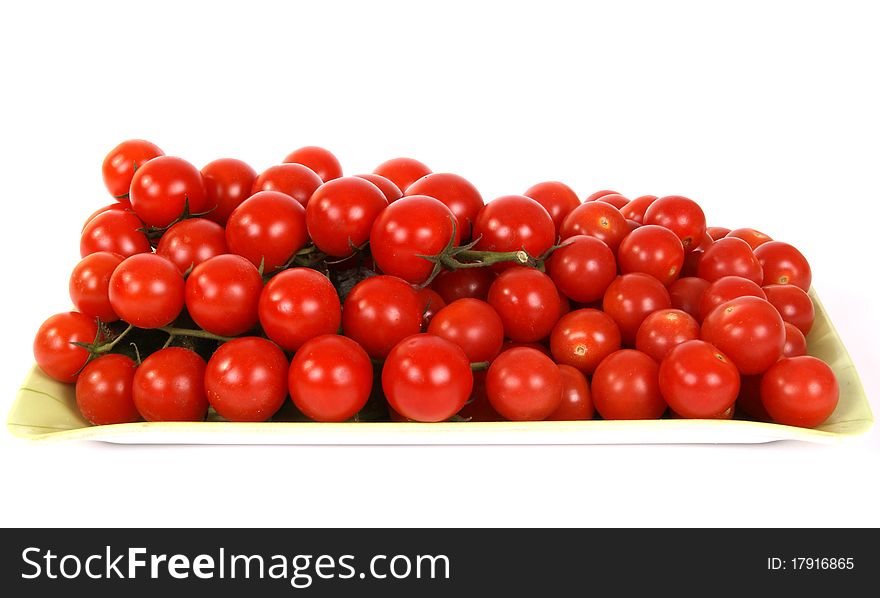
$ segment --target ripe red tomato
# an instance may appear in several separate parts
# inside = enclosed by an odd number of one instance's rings
[[[45,374],[59,382],[68,383],[75,382],[81,369],[87,362],[89,353],[86,349],[72,343],[91,343],[96,340],[98,333],[98,326],[94,319],[78,312],[66,312],[52,315],[38,329],[33,344],[33,352],[36,363]]]
[[[609,195],[621,195],[617,191],[609,190],[601,190],[593,193],[586,198],[585,198],[584,202],[591,202],[596,200],[604,196]]]
[[[374,184],[381,190],[389,204],[403,197],[403,194],[394,183],[381,175],[371,174],[362,174],[358,175],[354,175],[358,178],[364,179]]]
[[[502,320],[492,306],[482,300],[465,298],[457,300],[437,312],[428,327],[428,332],[454,343],[463,349],[470,362],[491,361],[499,354],[504,341],[504,331]]]
[[[550,348],[553,357],[557,363],[572,366],[587,375],[592,374],[600,362],[608,355],[619,349],[621,345],[621,336],[617,325],[609,315],[596,309],[587,308],[573,311],[561,317],[551,332],[550,341]]]
[[[695,249],[700,242],[706,230],[706,222],[704,213],[698,204],[689,198],[674,195],[662,197],[652,202],[645,213],[644,224],[652,224],[662,226],[669,229],[679,237],[686,253]]]
[[[263,272],[270,273],[287,262],[298,250],[304,247],[308,239],[305,211],[302,205],[286,194],[274,191],[264,191],[256,193],[247,199],[232,212],[226,226],[226,240],[229,251],[247,258],[256,266],[263,265]]]
[[[807,343],[803,332],[791,323],[785,321],[785,342],[782,353],[782,357],[795,357],[807,354]]]
[[[559,237],[563,221],[569,213],[580,205],[580,201],[576,193],[567,185],[558,181],[540,182],[526,190],[523,195],[535,200],[547,210],[554,223],[557,238]]]
[[[724,276],[712,282],[703,294],[700,302],[699,321],[703,320],[714,308],[735,298],[743,296],[751,296],[766,299],[766,294],[754,281],[738,276]]]
[[[96,216],[107,211],[131,211],[131,207],[127,199],[122,199],[110,204],[102,207],[93,212],[90,216],[86,218],[81,229],[81,235],[85,228]]]
[[[644,219],[645,213],[651,204],[658,199],[655,195],[644,195],[631,200],[620,209],[621,214],[628,220],[634,221],[640,224],[644,224]]]
[[[263,286],[263,281],[256,267],[244,257],[232,254],[223,254],[209,259],[195,267],[185,282],[185,303],[189,314],[199,327],[214,334],[222,336],[237,336],[254,328],[258,320],[258,305]]]
[[[733,406],[739,392],[740,374],[731,360],[714,346],[702,340],[692,340],[678,345],[670,351],[660,365],[659,372],[659,382],[661,393],[671,409],[683,418],[715,418]]]
[[[597,367],[591,381],[592,400],[595,408],[605,420],[659,419],[666,410],[667,405],[661,393],[658,381],[659,366],[649,355],[637,350],[623,349],[608,355]]]
[[[545,420],[552,421],[568,421],[591,420],[594,416],[594,408],[588,381],[580,371],[573,367],[566,365],[557,365],[562,381],[562,400],[560,404]]]
[[[838,403],[839,397],[839,387],[834,373],[826,363],[814,357],[808,356],[781,359],[768,369],[762,378],[760,392],[762,403],[773,420],[780,424],[812,428],[821,424],[832,414]]]
[[[594,237],[583,235],[568,237],[559,249],[555,250],[546,263],[546,270],[561,293],[572,300],[582,303],[589,303],[600,299],[617,274],[617,264],[613,253],[604,242]]]
[[[553,358],[550,350],[546,345],[535,342],[519,343],[507,340],[502,347],[501,352],[504,352],[510,349],[518,347],[522,347],[534,349],[542,353],[548,357]]]
[[[576,235],[585,235],[595,237],[606,243],[612,251],[616,252],[621,241],[631,231],[622,214],[612,205],[604,202],[592,201],[582,204],[570,212],[563,222],[560,232],[560,237],[564,240]]]
[[[203,421],[206,417],[208,406],[205,389],[206,363],[196,352],[180,347],[169,347],[160,350],[147,357],[136,370],[133,380],[133,400],[138,411],[146,421]]]
[[[654,312],[647,316],[638,329],[635,344],[637,349],[649,356],[659,363],[674,347],[684,342],[700,338],[700,325],[692,316],[683,311],[676,309],[663,309]]]
[[[313,338],[305,342],[295,354],[290,364],[288,383],[292,401],[302,413],[311,419],[322,422],[340,422],[350,419],[364,407],[371,393],[373,380],[373,367],[368,355],[355,341],[343,336],[328,334]]]
[[[726,236],[731,232],[731,229],[724,227],[720,227],[714,226],[712,227],[707,227],[706,231],[709,235],[712,240],[715,241]]]
[[[761,245],[755,250],[754,254],[762,267],[764,275],[763,280],[765,285],[778,284],[791,284],[809,292],[812,278],[810,265],[800,251],[791,245],[777,241],[771,241]]]
[[[204,216],[221,225],[225,225],[232,211],[252,194],[252,190],[257,173],[251,166],[241,160],[230,158],[222,158],[213,161],[204,166],[201,170],[209,205],[216,206]]]
[[[411,158],[401,157],[388,160],[379,165],[373,172],[373,173],[384,177],[393,182],[400,191],[405,193],[410,185],[422,177],[432,173],[431,169],[421,162]]]
[[[116,321],[119,317],[114,311],[109,300],[109,284],[111,275],[117,266],[123,261],[124,257],[108,252],[97,252],[86,256],[75,266],[69,280],[69,292],[71,300],[76,310],[86,315],[108,323]]]
[[[517,342],[531,342],[540,340],[548,336],[559,318],[559,298],[556,287],[550,277],[534,268],[517,267],[506,270],[499,275],[490,288],[487,301],[495,310],[503,321],[505,336]]]
[[[342,177],[343,173],[341,165],[336,156],[326,149],[318,146],[305,146],[293,151],[284,159],[283,163],[295,163],[303,165],[307,167],[314,172],[325,182]]]
[[[209,202],[201,172],[188,162],[180,158],[169,156],[160,156],[150,160],[138,168],[132,179],[130,197],[132,208],[139,218],[148,226],[164,228],[182,216],[186,205],[190,214],[198,214],[206,212],[213,207]]]
[[[402,279],[391,276],[374,276],[361,281],[350,292],[343,303],[342,323],[343,333],[360,344],[373,359],[384,359],[395,345],[403,339],[420,332],[422,320],[422,306],[416,291]]]
[[[603,298],[602,308],[615,322],[619,328],[623,343],[632,346],[635,341],[637,331],[643,320],[652,312],[671,307],[671,300],[666,287],[655,278],[644,273],[631,273],[618,276],[609,286]]]
[[[805,335],[811,331],[815,316],[815,309],[812,301],[808,294],[799,287],[790,284],[772,285],[765,286],[762,291],[766,293],[766,298],[777,310],[784,321],[793,324]]]
[[[430,285],[443,299],[448,304],[460,298],[473,298],[485,301],[488,297],[489,290],[496,277],[495,272],[490,268],[466,268],[457,270],[441,272]]]
[[[619,210],[629,203],[629,199],[620,194],[607,194],[595,199],[595,201],[607,203],[613,206]]]
[[[80,253],[81,257],[100,251],[105,251],[127,257],[135,254],[152,252],[152,248],[146,235],[143,231],[144,225],[133,212],[122,210],[108,210],[93,217],[85,226],[81,234],[80,245]]]
[[[114,311],[122,319],[138,328],[156,328],[168,325],[178,316],[184,306],[185,281],[175,265],[163,257],[153,254],[138,254],[127,258],[116,267],[110,279],[109,288],[109,301]]]
[[[105,354],[88,363],[83,369],[76,382],[75,393],[77,405],[81,414],[92,424],[100,425],[126,423],[138,421],[140,417],[133,400],[133,381],[137,365],[129,357],[117,354]]]
[[[334,179],[320,186],[314,193],[306,208],[306,222],[309,234],[316,246],[327,255],[335,257],[346,257],[352,254],[356,248],[361,246],[369,239],[372,226],[377,217],[388,205],[386,198],[378,187],[365,179],[357,177],[343,177]]]
[[[257,176],[252,187],[252,194],[264,191],[270,191],[283,193],[293,198],[305,208],[311,196],[323,183],[322,178],[309,168],[300,164],[288,163],[270,167],[262,173]]]
[[[728,232],[725,236],[739,238],[747,242],[753,251],[759,246],[772,240],[769,236],[761,232],[751,228],[740,228]]]
[[[742,374],[750,375],[763,372],[779,359],[782,353],[785,341],[785,331],[783,321],[776,309],[767,301],[758,297],[745,296],[738,297],[720,305],[710,312],[703,321],[701,329],[701,338],[725,353]]]
[[[514,421],[536,421],[545,419],[555,412],[561,404],[563,388],[562,375],[555,363],[541,352],[531,348],[517,347],[503,352],[492,362],[487,373],[486,382],[487,395],[492,406],[504,418]]]
[[[403,339],[389,352],[382,371],[382,386],[390,406],[401,415],[411,420],[422,422],[436,422],[446,420],[462,409],[471,393],[473,386],[473,378],[467,356],[459,346],[447,340],[431,334],[418,334]]]
[[[255,422],[266,421],[276,413],[283,403],[288,393],[288,361],[281,349],[269,340],[257,337],[241,337],[225,343],[216,350],[209,360],[204,375],[204,380],[208,401],[218,414],[229,421],[242,422]]]
[[[199,218],[191,218],[179,222],[171,226],[162,236],[156,249],[156,253],[172,262],[178,269],[184,275],[196,266],[212,257],[227,253],[227,247],[224,227],[210,220]]]
[[[450,173],[431,173],[415,181],[406,189],[405,196],[422,195],[431,197],[438,200],[448,207],[456,219],[456,224],[461,240],[467,243],[472,237],[472,228],[477,216],[484,205],[484,200],[475,186],[461,176]]]
[[[703,294],[711,283],[703,279],[696,277],[685,277],[677,280],[669,287],[669,291],[672,307],[684,311],[699,321],[701,321],[700,307]],[[693,252],[687,255],[693,255]]]
[[[725,237],[715,242],[704,251],[697,268],[698,276],[712,282],[724,276],[737,276],[751,280],[760,286],[763,280],[763,270],[761,264],[747,243],[741,239],[733,237]]]
[[[552,247],[556,238],[555,227],[552,219],[546,209],[534,200],[524,196],[514,195],[506,195],[489,202],[479,213],[473,227],[473,238],[480,238],[474,249],[485,251],[496,251],[500,252],[517,251],[523,249],[532,257],[540,257]],[[500,271],[507,268],[510,264],[496,264],[493,269]]]
[[[309,339],[326,334],[333,334],[338,331],[341,321],[341,306],[337,291],[327,277],[315,270],[307,268],[293,268],[279,273],[266,283],[259,300],[259,320],[266,335],[286,351],[295,351]]]
[[[684,262],[685,253],[681,241],[672,231],[663,227],[654,225],[645,225],[634,230],[621,241],[617,254],[617,259],[621,273],[641,272],[653,276],[666,286],[670,285],[678,278]]]
[[[133,139],[124,141],[107,154],[102,165],[102,173],[104,184],[111,195],[118,199],[127,197],[129,193],[133,176],[136,170],[148,161],[156,157],[165,155],[163,151],[156,145],[146,140]]]

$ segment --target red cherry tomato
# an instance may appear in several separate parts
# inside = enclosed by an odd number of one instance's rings
[[[776,284],[791,284],[809,292],[812,278],[811,269],[808,262],[798,249],[788,244],[776,241],[771,241],[761,245],[756,249],[754,254],[762,267],[764,275],[763,283],[767,285]]]
[[[348,294],[343,304],[342,323],[343,333],[360,344],[373,359],[384,359],[394,346],[404,338],[419,333],[421,329],[423,308],[416,291],[402,279],[391,276],[375,276],[359,282]]]
[[[241,160],[230,158],[223,158],[212,161],[201,169],[209,205],[216,206],[204,216],[221,225],[225,225],[232,211],[252,194],[252,190],[257,174],[253,168]]]
[[[669,291],[672,307],[684,311],[699,321],[701,321],[700,307],[703,294],[711,283],[703,279],[696,277],[685,277],[677,280],[669,287]]]
[[[305,146],[293,151],[284,159],[283,163],[295,163],[303,165],[307,167],[314,172],[325,182],[342,177],[343,173],[341,165],[335,155],[325,148],[314,146]]]
[[[591,202],[596,200],[604,196],[609,195],[621,195],[617,192],[612,190],[601,190],[593,193],[586,198],[585,198],[584,202]]]
[[[706,230],[705,216],[699,205],[692,200],[682,196],[667,196],[654,200],[645,212],[644,223],[658,225],[669,229],[679,237],[686,253],[692,251],[700,242]]]
[[[296,252],[304,247],[308,239],[306,223],[305,210],[302,205],[284,193],[272,191],[257,192],[246,200],[232,212],[226,226],[226,240],[229,251],[247,258],[256,266],[263,265],[263,272],[268,273],[285,264]]]
[[[644,224],[644,215],[648,208],[654,201],[658,199],[655,195],[644,195],[636,198],[630,201],[620,209],[621,214],[628,220],[634,221],[640,224]]]
[[[446,307],[446,303],[440,295],[430,287],[425,287],[417,291],[420,303],[422,307],[422,331],[425,331],[435,315],[442,309]]]
[[[732,230],[727,228],[723,227],[712,226],[714,227],[707,227],[706,231],[709,235],[712,240],[715,241],[726,236]]]
[[[637,349],[649,356],[659,363],[674,347],[684,342],[700,338],[700,326],[694,318],[685,312],[677,309],[663,309],[654,312],[647,316],[638,329],[635,344]]]
[[[505,335],[516,342],[531,342],[540,340],[548,336],[559,318],[559,297],[553,281],[545,274],[533,268],[518,267],[506,270],[499,275],[490,288],[488,302],[499,315],[503,323]]]
[[[807,344],[805,336],[799,329],[789,322],[785,322],[785,342],[782,353],[782,357],[795,357],[807,354]]]
[[[751,280],[760,286],[763,280],[763,272],[761,264],[747,243],[741,239],[733,237],[726,237],[716,241],[704,251],[697,268],[698,276],[712,282],[726,276],[737,276]]]
[[[580,303],[589,303],[600,299],[617,274],[617,264],[613,253],[604,242],[594,237],[577,235],[568,238],[559,249],[555,250],[546,263],[547,272],[560,291],[567,297]]]
[[[742,374],[750,375],[763,372],[779,359],[782,353],[785,341],[785,331],[783,321],[774,307],[767,301],[758,297],[742,296],[731,300],[718,306],[705,317],[701,329],[701,338],[715,346],[729,357]]]
[[[473,238],[480,238],[474,249],[485,251],[494,251],[503,252],[525,250],[531,257],[539,257],[549,250],[554,244],[556,237],[553,221],[546,209],[534,200],[524,196],[514,195],[507,195],[489,202],[479,213],[473,228]],[[496,264],[494,268],[497,272],[506,269],[509,264]]]
[[[303,344],[294,356],[289,369],[288,381],[291,398],[299,410],[312,420],[323,422],[340,422],[350,419],[364,407],[371,393],[373,380],[373,367],[368,355],[355,341],[343,336],[329,334],[310,339]]]
[[[441,272],[430,285],[443,299],[448,304],[460,298],[473,298],[485,301],[488,297],[489,290],[496,277],[495,272],[490,268],[465,268],[457,270]]]
[[[580,201],[576,193],[567,185],[558,181],[549,181],[536,184],[525,191],[523,195],[535,200],[547,210],[554,223],[557,239],[559,236],[563,221],[569,213],[580,205]]]
[[[653,276],[666,286],[670,285],[678,278],[684,262],[685,252],[679,239],[671,230],[655,225],[645,225],[634,230],[621,241],[617,254],[618,264],[622,273],[640,272]]]
[[[333,334],[338,331],[341,321],[341,307],[339,297],[334,287],[327,277],[315,270],[307,268],[293,268],[279,273],[266,283],[259,300],[259,318],[261,326],[268,337],[286,351],[295,351],[309,339],[326,334]]]
[[[88,363],[83,369],[76,382],[75,395],[78,408],[82,415],[92,424],[100,425],[126,423],[138,421],[140,417],[133,400],[133,381],[137,365],[129,357],[117,354],[106,354]]]
[[[839,397],[839,387],[834,373],[826,363],[810,355],[782,359],[769,368],[762,378],[760,392],[762,403],[773,420],[779,424],[812,428],[821,424],[832,414],[838,403]]]
[[[153,254],[138,254],[127,258],[116,267],[110,279],[108,297],[113,310],[122,319],[138,328],[158,328],[170,324],[180,313],[184,306],[185,283],[183,277],[174,264],[163,257]]]
[[[114,312],[109,299],[109,284],[111,275],[117,266],[123,261],[124,257],[108,252],[97,252],[86,256],[75,266],[69,281],[69,294],[74,306],[79,312],[107,323],[116,321],[120,317]]]
[[[613,206],[619,210],[628,204],[630,200],[622,195],[620,194],[609,194],[598,197],[595,201],[607,203]]]
[[[536,421],[545,419],[555,412],[561,404],[563,388],[562,375],[554,362],[539,351],[524,347],[518,347],[503,352],[492,362],[487,373],[486,382],[487,395],[492,406],[504,418],[514,421]]]
[[[301,164],[288,163],[270,167],[256,177],[251,192],[255,194],[262,191],[270,191],[283,193],[291,197],[305,207],[313,193],[322,185],[323,181],[315,172]]]
[[[174,221],[182,216],[186,206],[190,214],[198,214],[206,212],[211,209],[201,173],[195,166],[180,158],[169,156],[160,156],[150,160],[138,168],[132,179],[130,197],[132,208],[139,218],[146,224],[153,227],[166,227]]]
[[[519,343],[507,340],[502,347],[501,352],[504,352],[510,349],[520,347],[535,349],[548,357],[553,358],[550,349],[546,346],[537,342]]]
[[[478,190],[468,181],[459,175],[448,173],[432,173],[421,178],[412,183],[405,192],[405,196],[421,195],[433,197],[448,207],[456,219],[456,224],[461,240],[467,243],[472,237],[472,228],[477,216],[484,205],[484,201]]]
[[[600,362],[608,355],[619,349],[621,345],[621,336],[617,325],[609,315],[596,309],[587,308],[573,311],[561,317],[551,332],[550,341],[550,350],[555,361],[561,364],[572,366],[587,375],[592,374]]]
[[[699,320],[702,321],[714,308],[735,298],[743,296],[751,296],[766,299],[766,294],[756,283],[751,280],[737,276],[724,276],[711,283],[702,296],[700,304],[700,313]]]
[[[564,240],[576,235],[585,235],[595,237],[607,244],[612,252],[616,252],[621,241],[631,231],[625,219],[614,206],[605,202],[593,201],[582,204],[570,212],[564,221],[559,235]]]
[[[632,273],[619,276],[609,285],[603,298],[603,310],[617,323],[624,344],[633,345],[639,327],[644,319],[652,312],[671,307],[671,300],[666,287],[655,278],[646,274],[638,273]]]
[[[728,232],[725,236],[739,238],[747,242],[753,251],[759,246],[772,240],[769,236],[761,232],[751,228],[740,228]]]
[[[605,420],[659,419],[666,410],[667,405],[660,391],[658,380],[659,366],[651,357],[641,351],[625,349],[614,352],[606,357],[596,369],[591,382],[592,397],[595,408]]]
[[[244,257],[231,254],[224,254],[209,259],[195,267],[185,282],[185,303],[189,314],[198,326],[207,331],[220,336],[237,336],[254,328],[258,320],[258,305],[263,286],[263,281],[256,267]]]
[[[594,408],[588,381],[580,371],[573,367],[566,365],[557,365],[562,379],[562,400],[559,406],[545,419],[549,421],[567,421],[590,420],[594,418]]]
[[[447,340],[431,334],[418,334],[404,339],[393,348],[388,355],[382,370],[382,386],[391,407],[401,415],[411,420],[422,422],[434,422],[446,420],[461,410],[471,393],[473,386],[473,378],[467,356],[459,346]]]
[[[740,376],[736,366],[720,351],[712,345],[701,340],[692,340],[678,345],[670,351],[660,365],[659,372],[659,382],[661,393],[671,409],[683,418],[715,418],[733,405],[739,392]]]
[[[127,199],[122,199],[98,209],[86,218],[81,229],[81,235],[89,223],[98,215],[108,211],[131,211],[131,207]]]
[[[390,180],[380,175],[372,174],[362,174],[354,176],[367,180],[377,186],[384,194],[388,203],[391,203],[403,197],[403,194],[399,188]]]
[[[808,294],[799,287],[789,284],[783,285],[768,285],[763,288],[766,298],[777,310],[784,321],[793,324],[805,335],[809,333],[812,328],[815,316],[815,309],[812,301]]]
[[[388,205],[386,198],[378,187],[364,179],[356,177],[343,177],[334,179],[320,186],[314,193],[306,208],[306,221],[309,235],[318,249],[332,257],[347,257],[370,238],[371,227],[378,216]]]
[[[465,298],[455,301],[439,311],[434,317],[428,327],[428,332],[454,343],[463,349],[470,362],[490,361],[498,355],[504,342],[504,329],[501,319],[491,305],[483,301]]]
[[[266,421],[276,413],[283,403],[288,393],[288,361],[280,348],[269,340],[257,337],[241,337],[225,343],[216,350],[208,362],[204,377],[206,393],[210,404],[220,416],[230,421],[245,422],[255,422]]]
[[[107,154],[102,165],[102,172],[104,184],[111,195],[118,199],[127,198],[129,193],[133,176],[136,170],[148,161],[156,157],[165,155],[163,151],[156,145],[146,140],[133,139],[122,142]]]
[[[224,228],[215,222],[201,218],[192,218],[184,220],[173,225],[163,234],[156,249],[156,253],[172,262],[183,275],[196,266],[212,257],[227,253],[227,248]]]
[[[126,257],[140,253],[148,253],[152,251],[150,243],[146,235],[142,230],[145,226],[133,212],[121,210],[108,210],[93,217],[85,226],[82,232],[80,242],[80,253],[81,257],[100,251],[104,251],[117,254]]]
[[[405,193],[410,185],[419,179],[427,175],[432,173],[431,169],[421,162],[411,158],[401,157],[388,160],[379,165],[373,172],[373,173],[387,178],[395,184],[401,192]]]
[[[205,389],[206,363],[196,352],[179,347],[169,347],[160,350],[147,357],[136,370],[132,384],[134,405],[146,421],[203,421],[206,417],[208,406]]]
[[[48,376],[60,382],[71,383],[76,381],[80,371],[87,362],[89,355],[88,350],[73,343],[93,343],[98,335],[98,326],[94,319],[78,312],[65,312],[51,316],[38,329],[33,344],[33,354],[38,367]]]

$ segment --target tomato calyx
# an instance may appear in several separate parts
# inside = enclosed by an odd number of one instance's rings
[[[265,273],[265,258],[261,259],[258,271],[263,278],[264,283],[276,275],[288,269],[296,267],[306,267],[322,271],[326,271],[320,265],[334,263],[326,261],[326,254],[322,253],[314,244],[310,244],[295,252],[284,264],[276,267],[272,272]]]
[[[184,208],[180,215],[164,227],[145,226],[136,230],[144,233],[152,243],[162,237],[163,234],[176,224],[187,219],[204,217],[216,209],[217,205],[203,212],[193,213],[190,210],[188,197],[184,197]],[[127,193],[124,197],[128,197]]]

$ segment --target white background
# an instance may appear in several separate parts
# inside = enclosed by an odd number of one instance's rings
[[[630,195],[680,193],[699,200],[713,225],[751,226],[801,247],[813,265],[815,285],[857,366],[876,414],[880,412],[877,348],[877,230],[873,219],[880,196],[879,21],[870,2],[596,2],[468,2],[32,2],[4,3],[0,17],[0,163],[3,323],[0,404],[4,417],[31,362],[31,337],[45,317],[68,308],[67,278],[78,257],[78,235],[83,218],[109,200],[99,175],[102,157],[120,140],[142,136],[200,166],[217,157],[240,157],[261,171],[303,144],[323,145],[336,153],[348,174],[369,171],[385,159],[405,154],[472,180],[488,199],[550,179],[565,180],[583,196],[604,187]],[[880,526],[880,436],[877,432],[839,447],[790,442],[751,446],[387,447],[122,447],[89,442],[35,445],[12,439],[4,429],[0,441],[0,525],[234,525],[337,526],[359,525]]]

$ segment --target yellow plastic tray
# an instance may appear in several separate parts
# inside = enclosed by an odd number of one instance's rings
[[[13,435],[33,440],[83,439],[135,444],[628,444],[651,443],[756,443],[790,439],[826,443],[832,443],[867,432],[873,424],[872,412],[853,363],[817,296],[811,291],[816,310],[815,324],[808,338],[809,352],[831,364],[840,384],[840,403],[828,420],[814,430],[774,424],[735,420],[681,420],[550,422],[449,422],[429,424],[413,423],[337,423],[293,422],[236,423],[222,421],[192,422],[146,422],[92,427],[78,414],[73,387],[50,380],[34,365],[19,391],[8,417],[7,426]]]

